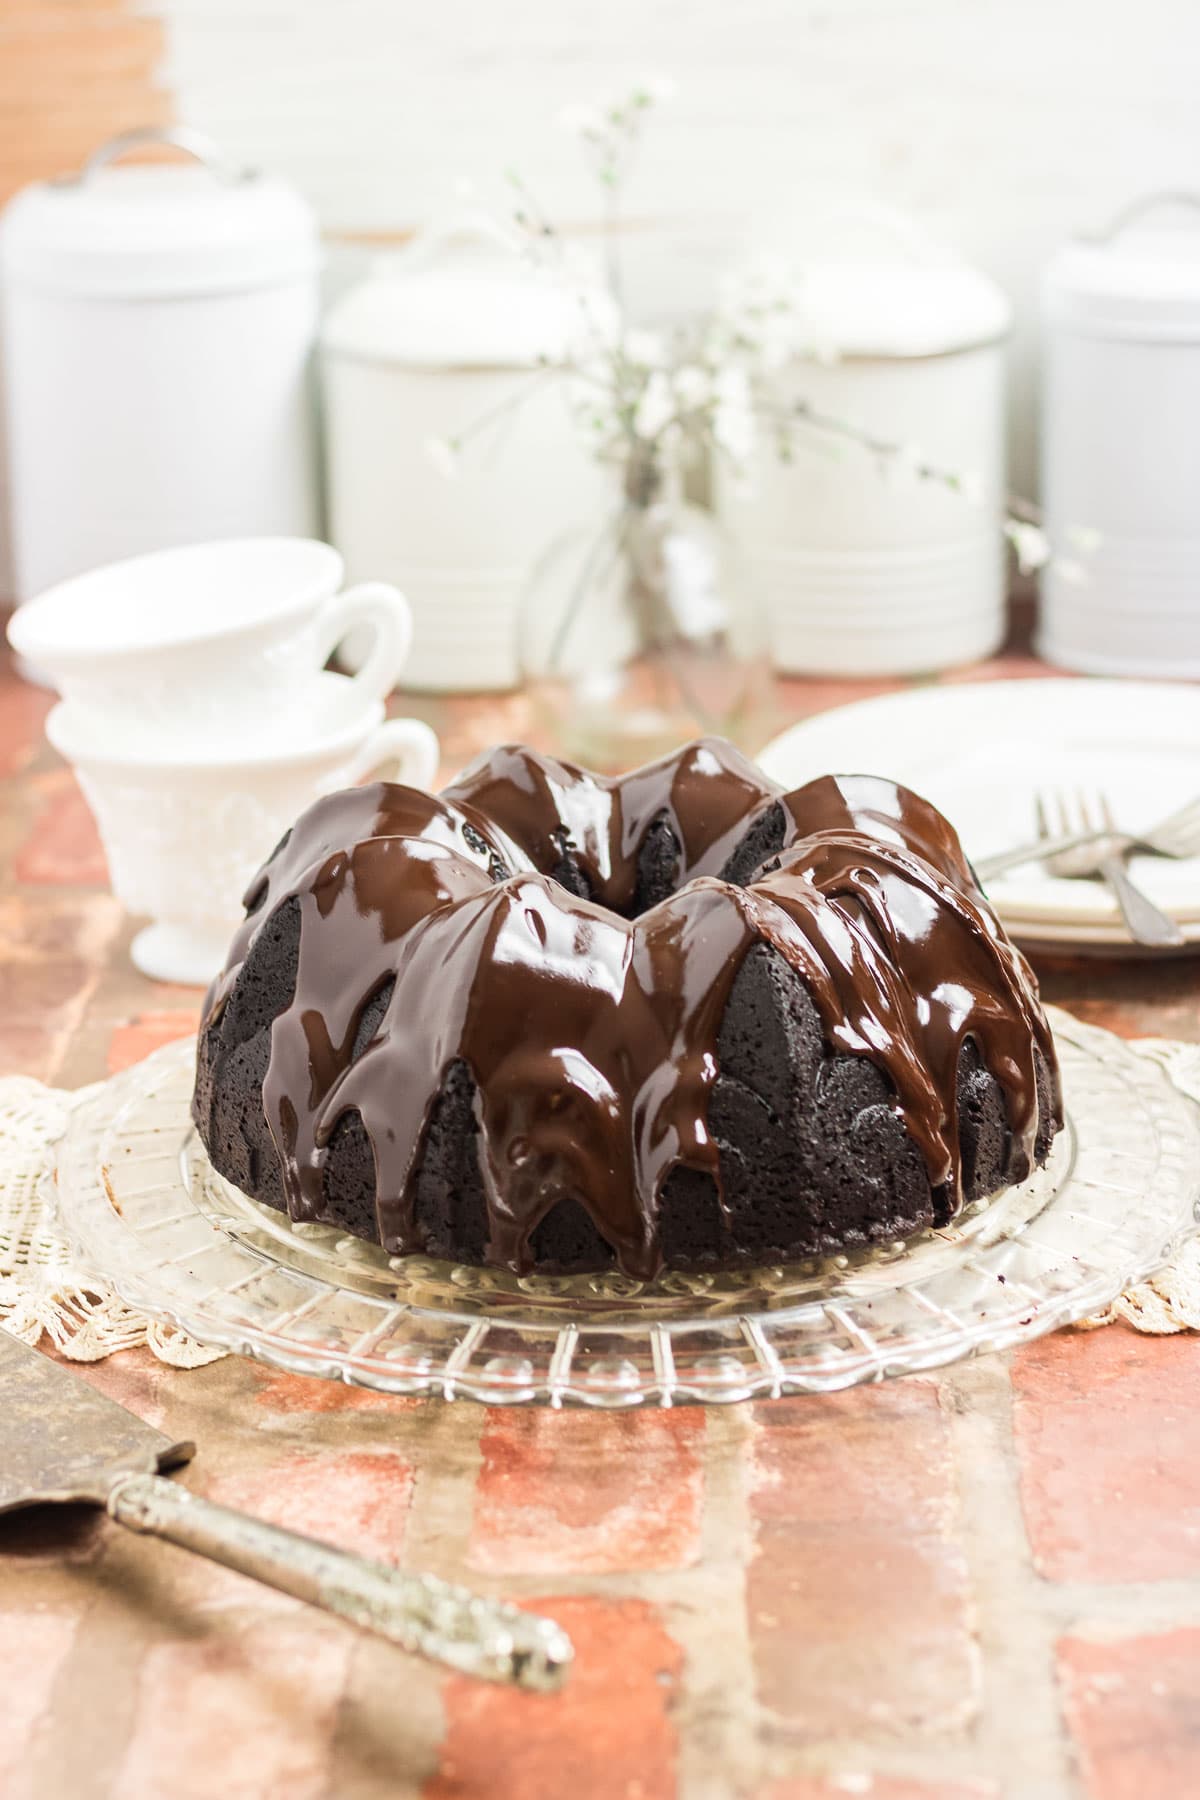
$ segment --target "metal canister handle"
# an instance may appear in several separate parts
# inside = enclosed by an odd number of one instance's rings
[[[1160,206],[1181,206],[1200,212],[1200,192],[1189,190],[1162,190],[1139,198],[1131,202],[1118,213],[1103,230],[1088,235],[1088,241],[1099,244],[1112,242],[1135,222]]]
[[[132,151],[151,145],[177,148],[203,165],[220,181],[233,184],[249,179],[252,172],[233,165],[211,138],[188,127],[142,127],[118,134],[95,149],[78,172],[60,178],[62,185],[83,184],[100,170]]]
[[[812,222],[816,231],[825,226],[841,232],[847,229],[868,231],[885,237],[905,255],[908,262],[917,267],[941,267],[958,263],[952,256],[913,220],[896,208],[876,203],[865,203],[860,205],[838,206],[815,212]]]

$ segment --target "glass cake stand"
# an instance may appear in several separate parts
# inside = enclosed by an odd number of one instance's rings
[[[276,1367],[400,1394],[430,1393],[485,1402],[632,1407],[831,1391],[1015,1344],[1095,1312],[1165,1262],[1200,1218],[1200,1107],[1174,1087],[1164,1067],[1106,1033],[1054,1012],[1069,1117],[1048,1162],[1030,1181],[971,1211],[950,1227],[869,1252],[733,1274],[669,1274],[649,1285],[619,1275],[523,1278],[411,1257],[399,1260],[325,1225],[297,1224],[243,1196],[213,1172],[189,1120],[195,1044],[173,1043],[83,1101],[58,1152],[60,1220],[77,1247],[128,1303],[208,1343],[250,1355]]]

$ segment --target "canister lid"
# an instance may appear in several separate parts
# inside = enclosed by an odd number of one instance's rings
[[[81,296],[146,298],[228,292],[268,285],[315,271],[321,262],[317,225],[312,209],[290,185],[273,177],[229,169],[207,141],[184,132],[138,132],[106,144],[77,176],[31,185],[16,195],[0,218],[0,268],[7,280],[49,292]],[[113,158],[145,142],[172,142],[199,160],[111,167]]]
[[[1046,270],[1043,290],[1047,314],[1090,335],[1121,338],[1188,341],[1200,338],[1200,195],[1162,194],[1136,201],[1102,233],[1069,241],[1057,251]]]
[[[841,357],[923,358],[960,351],[1003,340],[1011,326],[1012,306],[998,283],[925,234],[907,218],[888,209],[865,207],[808,221],[802,239],[773,257],[777,274],[769,278],[788,298],[777,314],[779,340],[794,352]],[[754,262],[748,262],[745,273],[751,281],[756,279]],[[786,228],[776,241],[788,243]]]
[[[348,291],[332,306],[322,329],[322,348],[335,356],[424,367],[526,367],[584,349],[612,325],[613,303],[603,291],[532,265],[517,239],[485,214],[462,212],[425,230],[405,252],[380,260],[365,279]]]
[[[841,355],[918,358],[964,350],[1004,339],[1011,323],[1011,305],[994,281],[968,266],[948,263],[934,268],[882,262],[873,264],[827,264],[808,271],[797,309],[801,328],[809,327],[817,344],[826,343]]]

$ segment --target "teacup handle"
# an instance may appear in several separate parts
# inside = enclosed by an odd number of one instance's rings
[[[405,596],[389,583],[367,582],[352,587],[330,598],[317,614],[317,668],[321,668],[349,632],[365,626],[374,632],[370,654],[352,679],[366,699],[385,699],[395,686],[412,640],[412,614]]]
[[[416,718],[385,720],[368,738],[346,768],[339,772],[339,785],[353,785],[390,763],[395,763],[395,773],[391,779],[412,787],[430,789],[437,773],[440,751],[437,736],[429,726]]]

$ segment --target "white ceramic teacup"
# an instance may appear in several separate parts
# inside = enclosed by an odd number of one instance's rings
[[[254,875],[299,813],[321,795],[375,774],[427,789],[436,774],[439,744],[430,728],[416,719],[384,720],[381,701],[363,708],[353,725],[274,753],[239,758],[177,755],[168,760],[113,747],[111,736],[97,729],[67,701],[56,706],[47,720],[47,737],[72,765],[95,816],[108,860],[112,890],[130,912],[149,916],[153,922],[135,938],[130,952],[137,968],[156,979],[203,986],[220,970],[243,912],[242,898]],[[346,677],[326,675],[320,684],[344,682]]]
[[[335,548],[312,539],[260,538],[226,540],[158,551],[75,576],[18,609],[9,623],[9,640],[24,662],[46,673],[78,718],[128,737],[132,731],[216,751],[224,737],[243,748],[257,738],[302,725],[310,712],[313,680],[348,631],[368,646],[348,695],[347,714],[391,692],[408,651],[412,630],[409,606],[398,590],[384,583],[365,583],[340,592],[344,563]]]

